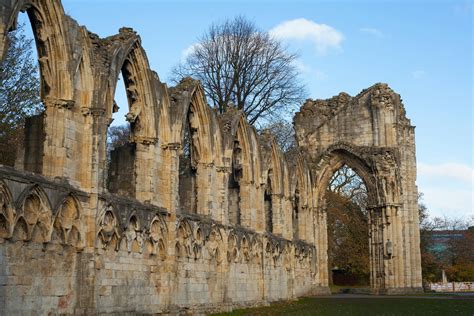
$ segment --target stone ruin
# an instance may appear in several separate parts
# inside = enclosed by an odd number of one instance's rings
[[[329,179],[345,163],[359,174],[368,188],[369,206],[371,285],[374,293],[385,294],[417,292],[421,290],[421,275],[418,220],[414,128],[406,117],[400,97],[385,84],[377,84],[352,97],[344,93],[327,100],[307,100],[293,119],[299,148],[289,156],[284,155],[270,134],[259,135],[238,110],[218,115],[207,105],[203,90],[197,81],[187,79],[169,89],[150,67],[139,36],[130,28],[121,28],[119,34],[102,39],[66,15],[59,0],[0,0],[0,58],[6,53],[8,32],[15,29],[19,12],[26,11],[31,22],[38,51],[41,76],[41,97],[45,107],[44,114],[27,120],[25,145],[20,150],[14,169],[0,165],[0,314],[67,314],[208,312],[261,304],[308,295],[328,293],[327,236],[325,194]],[[114,96],[120,71],[123,75],[129,102],[130,141],[107,156],[107,131],[115,111]]]

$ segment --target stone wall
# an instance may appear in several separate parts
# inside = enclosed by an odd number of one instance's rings
[[[164,313],[190,310],[206,312],[261,304],[310,294],[318,290],[313,282],[316,269],[315,246],[302,241],[290,241],[271,234],[260,233],[237,226],[230,226],[192,214],[173,216],[162,208],[109,194],[99,195],[94,218],[88,218],[87,214],[93,202],[93,197],[62,182],[55,182],[36,175],[2,167],[0,171],[0,201],[2,206],[0,232],[0,296],[3,308],[0,313],[79,314],[127,312],[150,313]],[[91,219],[95,223],[94,244],[88,245],[87,226]]]
[[[444,292],[474,292],[474,282],[450,282],[442,283],[444,282],[440,282],[436,283],[429,283],[429,287],[431,291],[439,292],[443,293]]]
[[[372,286],[377,293],[406,292],[421,288],[416,203],[414,133],[398,96],[385,85],[372,86],[353,99],[345,93],[329,100],[307,101],[294,119],[299,148],[284,155],[268,132],[259,134],[246,120],[242,112],[231,110],[221,116],[209,107],[199,82],[188,77],[175,87],[168,88],[150,68],[139,36],[131,28],[122,28],[117,35],[102,39],[66,15],[59,0],[0,0],[0,58],[8,44],[3,34],[14,28],[19,11],[28,11],[38,48],[42,85],[41,97],[46,111],[27,125],[24,149],[20,150],[14,169],[0,166],[0,293],[1,313],[82,314],[125,312],[148,313],[223,310],[239,306],[256,305],[318,293],[328,293],[327,232],[324,195],[329,177],[344,164],[349,164],[366,182],[371,200]],[[113,99],[120,71],[123,76],[129,103],[130,141],[107,156],[107,130],[117,109]],[[393,241],[393,247],[386,247],[387,237]]]

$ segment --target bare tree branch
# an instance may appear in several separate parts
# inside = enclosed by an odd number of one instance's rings
[[[210,103],[221,113],[225,112],[230,105],[243,110],[251,124],[268,122],[268,118],[275,117],[283,111],[289,112],[304,100],[305,90],[298,77],[298,73],[294,65],[297,56],[288,52],[281,43],[271,37],[265,32],[258,30],[254,24],[244,17],[240,16],[217,25],[212,25],[185,60],[173,70],[173,81],[178,82],[185,77],[190,76],[201,81]]]

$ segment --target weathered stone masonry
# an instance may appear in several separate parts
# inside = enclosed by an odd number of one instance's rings
[[[117,35],[102,39],[66,16],[59,0],[0,0],[0,58],[7,48],[6,33],[14,28],[19,11],[27,11],[35,35],[41,73],[41,95],[45,108],[44,114],[27,123],[27,139],[14,168],[0,166],[0,314],[85,314],[121,312],[155,313],[185,310],[204,311],[259,304],[317,293],[327,293],[327,240],[324,195],[330,175],[345,163],[359,173],[369,189],[372,287],[376,293],[412,292],[421,288],[414,133],[398,95],[384,84],[378,84],[353,97],[343,94],[328,100],[307,101],[294,119],[299,149],[285,157],[269,133],[258,134],[239,111],[218,115],[207,105],[200,83],[186,78],[176,87],[168,88],[150,68],[138,34],[125,27]],[[109,164],[106,151],[106,133],[116,107],[113,99],[120,71],[123,76],[129,101],[130,143],[112,152]]]

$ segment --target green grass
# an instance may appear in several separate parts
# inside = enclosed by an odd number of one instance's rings
[[[217,315],[352,315],[391,315],[447,315],[460,316],[465,315],[474,316],[474,299],[446,299],[429,297],[425,298],[374,297],[350,298],[336,298],[326,297],[324,298],[303,298],[297,301],[284,303],[279,303],[266,307],[236,310],[230,313],[216,314]]]

